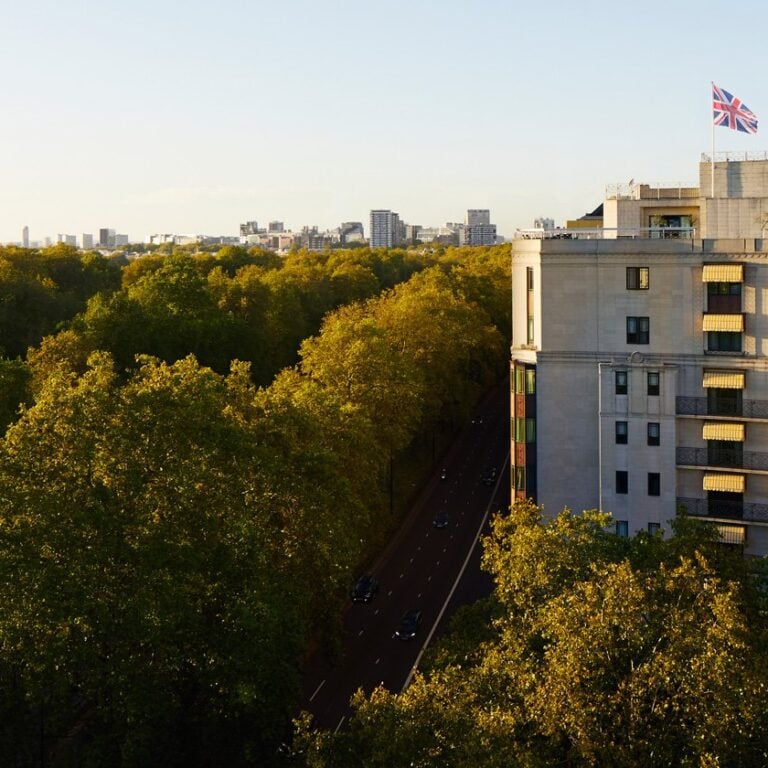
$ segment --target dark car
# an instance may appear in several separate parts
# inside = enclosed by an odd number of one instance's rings
[[[484,420],[482,416],[477,416],[471,419],[472,426],[473,425],[482,425],[484,424]]]
[[[449,516],[446,510],[440,510],[436,515],[433,520],[433,526],[439,529],[446,528],[449,523]]]
[[[404,614],[394,635],[401,640],[410,640],[415,636],[421,623],[422,612],[419,610],[411,609]]]
[[[482,476],[481,481],[484,485],[490,486],[494,484],[496,480],[497,474],[497,469],[494,467],[489,467]]]
[[[352,598],[353,602],[368,602],[377,594],[379,587],[379,583],[372,575],[364,575],[359,578],[352,591]]]

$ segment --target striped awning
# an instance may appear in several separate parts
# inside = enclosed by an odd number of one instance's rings
[[[703,491],[716,491],[736,493],[744,493],[745,487],[745,476],[740,474],[720,473],[705,472],[703,480]]]
[[[743,442],[745,433],[744,424],[740,423],[722,422],[705,422],[703,426],[703,439],[708,440],[735,441]]]
[[[739,283],[743,282],[743,265],[739,264],[705,264],[703,267],[703,282],[734,283]]]
[[[704,370],[703,375],[703,384],[704,388],[739,389],[744,389],[745,383],[745,376],[744,371],[710,370]]]
[[[703,319],[703,331],[743,332],[744,328],[744,319],[742,314],[704,314]]]
[[[724,524],[717,524],[716,526],[722,543],[731,544],[743,545],[745,538],[745,530],[744,526]]]

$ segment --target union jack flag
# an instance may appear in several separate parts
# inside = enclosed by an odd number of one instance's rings
[[[742,101],[728,92],[712,83],[713,95],[713,119],[714,125],[723,126],[731,129],[753,134],[757,132],[758,121],[756,115],[750,111]]]

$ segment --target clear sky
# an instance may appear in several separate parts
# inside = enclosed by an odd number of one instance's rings
[[[741,98],[762,121],[756,137],[717,128],[716,150],[768,150],[767,3],[763,0],[647,0],[642,3],[554,0],[535,3],[516,0],[216,0],[2,0],[3,39],[0,48],[0,82],[4,111],[0,126],[0,241],[19,241],[25,223],[32,239],[113,228],[140,241],[155,232],[237,234],[239,222],[280,220],[295,230],[306,224],[329,228],[353,219],[367,224],[370,208],[392,208],[408,223],[435,225],[462,220],[467,208],[489,208],[501,234],[510,235],[542,214],[561,224],[590,210],[602,201],[606,184],[630,181],[697,183],[699,156],[711,149],[711,80]]]

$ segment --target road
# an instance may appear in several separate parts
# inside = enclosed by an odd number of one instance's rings
[[[345,614],[342,653],[334,665],[319,650],[306,662],[302,708],[312,713],[318,726],[335,731],[343,727],[350,714],[349,698],[361,686],[368,695],[379,683],[395,693],[402,690],[427,643],[444,630],[454,609],[490,592],[491,578],[479,570],[480,546],[476,543],[481,530],[486,531],[492,511],[509,506],[509,435],[508,388],[501,386],[485,399],[477,411],[484,423],[468,425],[452,446],[445,459],[446,480],[439,479],[439,467],[372,572],[380,582],[380,592],[368,603],[351,604]],[[410,608],[422,610],[422,624],[414,640],[402,641],[393,636],[403,613]],[[440,509],[448,512],[450,525],[440,530],[433,526],[434,516]],[[491,465],[499,470],[495,481],[488,486],[480,480]]]

